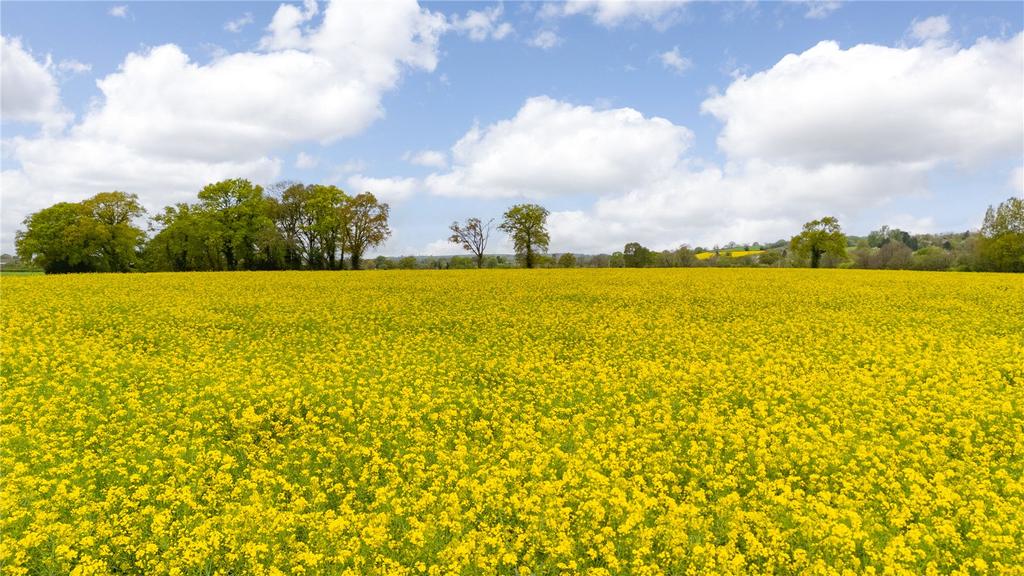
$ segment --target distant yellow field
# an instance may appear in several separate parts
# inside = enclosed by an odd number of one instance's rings
[[[736,258],[764,253],[767,250],[739,250],[727,251],[723,250],[719,252],[720,256],[724,256]],[[707,260],[711,258],[715,255],[715,252],[701,252],[696,254],[696,258],[700,260]]]
[[[666,270],[599,270],[215,273],[3,278],[0,423],[0,571],[4,574],[591,574],[1023,574],[1024,546],[1024,276],[979,274],[702,268]]]

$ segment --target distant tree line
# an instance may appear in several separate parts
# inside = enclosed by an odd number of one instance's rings
[[[345,268],[360,269],[367,249],[382,244],[390,235],[388,205],[377,200],[369,191],[351,197],[337,187],[317,184],[281,183],[270,193],[242,178],[212,183],[198,192],[197,202],[167,206],[149,221],[150,237],[137,224],[147,215],[135,195],[122,192],[105,192],[78,203],[60,203],[30,215],[15,238],[19,260],[42,268],[46,273],[91,272],[321,269],[334,270]]]
[[[5,254],[0,264],[5,268],[32,265],[49,273],[154,271],[405,269],[633,267],[809,267],[1024,272],[1024,199],[1012,198],[987,210],[980,232],[913,234],[886,225],[864,237],[845,236],[836,217],[826,217],[806,223],[800,233],[789,239],[766,244],[714,246],[655,251],[637,242],[627,243],[619,253],[590,255],[569,253],[549,254],[548,210],[536,204],[518,204],[508,208],[495,228],[508,235],[514,249],[514,255],[486,254],[495,219],[472,218],[449,225],[449,241],[471,254],[451,257],[383,256],[364,262],[365,252],[384,243],[391,233],[388,223],[390,208],[368,191],[351,197],[336,186],[287,182],[276,184],[270,192],[241,178],[213,183],[199,191],[196,202],[170,205],[149,220],[149,235],[137,224],[147,216],[134,194],[105,191],[79,203],[59,203],[28,216],[16,237],[17,259]]]

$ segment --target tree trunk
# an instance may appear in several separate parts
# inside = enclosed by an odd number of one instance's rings
[[[812,247],[811,252],[811,268],[818,268],[823,251],[819,249]]]
[[[481,254],[477,254],[476,258],[477,262],[477,268],[481,270],[482,266],[484,255],[483,253],[479,253]]]
[[[361,254],[357,254],[356,252],[352,252],[351,256],[351,260],[352,270],[359,270],[360,268]]]

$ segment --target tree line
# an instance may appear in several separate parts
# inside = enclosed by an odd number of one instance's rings
[[[619,253],[591,255],[549,252],[548,210],[538,204],[516,204],[504,212],[499,222],[474,217],[451,223],[449,241],[469,253],[469,257],[379,257],[366,263],[365,252],[384,243],[392,235],[388,223],[390,208],[368,191],[351,196],[336,186],[282,182],[268,190],[245,179],[230,179],[208,185],[198,192],[197,202],[176,204],[149,218],[147,231],[137,224],[148,216],[134,193],[104,192],[77,203],[62,202],[29,215],[15,238],[19,262],[41,268],[47,273],[148,271],[307,270],[522,267],[693,267],[700,266],[827,267],[1024,272],[1024,200],[1015,197],[987,210],[981,231],[952,234],[912,234],[886,225],[865,237],[845,236],[836,217],[826,217],[806,223],[792,239],[766,244],[716,246],[712,248],[681,246],[673,250],[654,251],[637,242],[627,243]],[[511,257],[486,253],[494,228],[508,235],[516,253]],[[5,270],[14,259],[4,254]]]

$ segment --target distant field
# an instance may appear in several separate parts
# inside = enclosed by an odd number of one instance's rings
[[[1023,574],[1024,557],[1024,276],[832,270],[702,269],[604,270],[216,273],[5,278],[2,282],[0,364],[0,571],[4,574],[515,574],[896,573]]]
[[[764,253],[767,250],[722,250],[718,252],[721,256],[736,258]],[[696,258],[700,260],[707,260],[715,256],[716,252],[701,252],[696,254]]]

